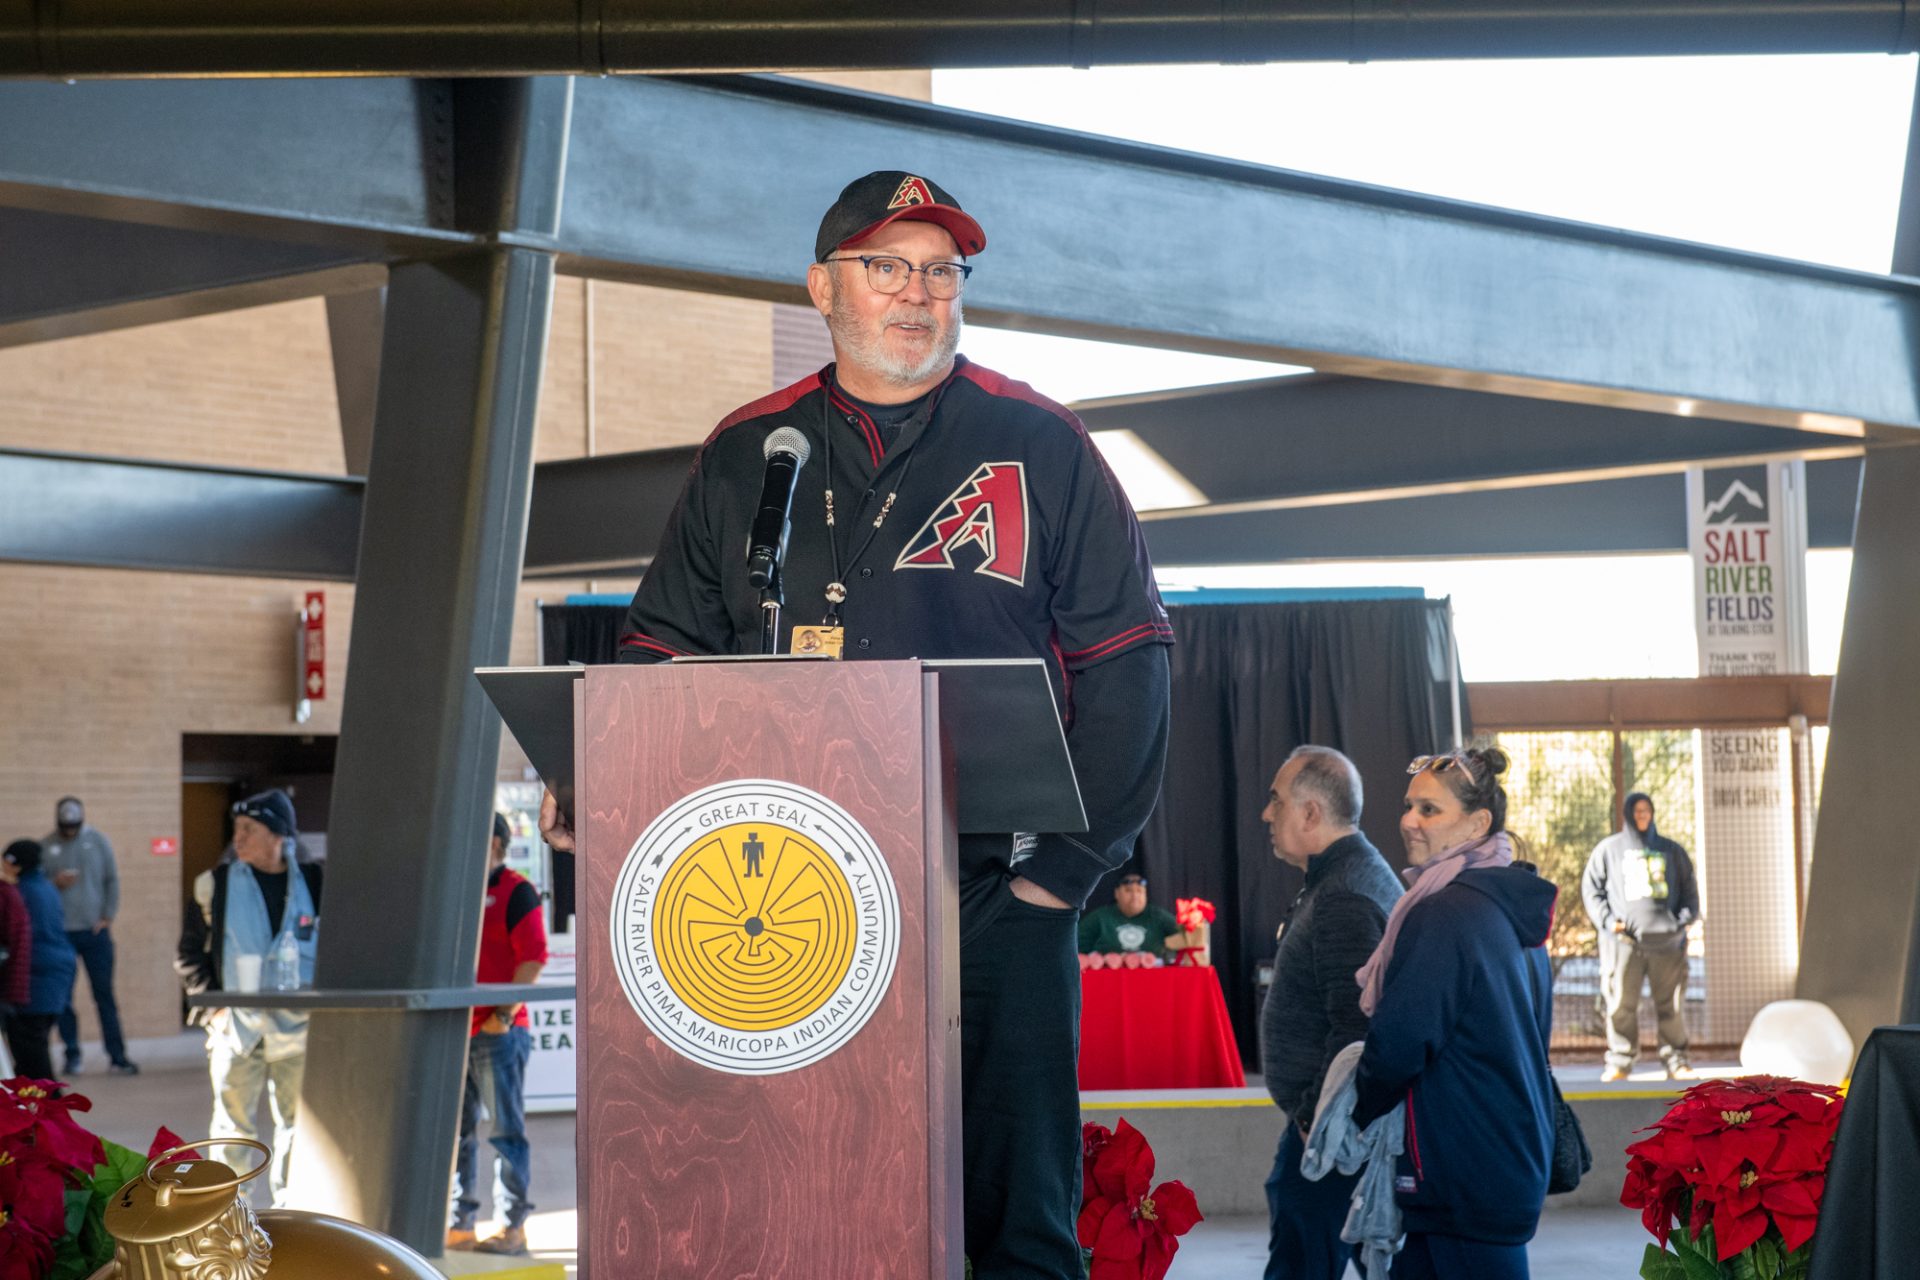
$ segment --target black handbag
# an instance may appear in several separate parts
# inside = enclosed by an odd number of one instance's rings
[[[1563,1097],[1549,1065],[1549,1080],[1552,1091],[1554,1108],[1554,1143],[1549,1171],[1548,1194],[1564,1194],[1576,1190],[1582,1177],[1592,1169],[1592,1154],[1576,1114]]]
[[[1576,1114],[1564,1098],[1552,1071],[1550,1055],[1546,1055],[1546,1070],[1553,1101],[1553,1147],[1549,1168],[1548,1194],[1565,1194],[1576,1190],[1582,1178],[1592,1167],[1592,1154]],[[1532,986],[1531,968],[1529,964],[1529,981]]]

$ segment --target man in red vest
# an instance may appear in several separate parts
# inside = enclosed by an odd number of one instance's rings
[[[524,1087],[532,1040],[524,1003],[474,1008],[455,1168],[453,1216],[447,1237],[447,1248],[515,1256],[527,1254],[524,1223],[533,1206],[529,1199],[530,1149],[525,1130]],[[529,881],[504,865],[512,832],[505,818],[495,813],[490,844],[489,869],[476,980],[482,983],[531,983],[537,979],[549,957],[540,895]],[[501,1231],[485,1240],[476,1240],[473,1223],[480,1207],[478,1196],[477,1121],[483,1096],[493,1120],[489,1141],[495,1150],[495,1203]]]

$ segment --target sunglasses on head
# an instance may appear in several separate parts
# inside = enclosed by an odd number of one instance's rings
[[[1457,767],[1471,776],[1471,771],[1464,757],[1457,752],[1418,756],[1411,761],[1407,769],[1407,774],[1411,776],[1426,771],[1438,773]]]

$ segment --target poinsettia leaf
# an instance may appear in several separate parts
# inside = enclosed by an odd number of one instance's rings
[[[1677,1253],[1684,1265],[1686,1280],[1725,1280],[1717,1256],[1717,1248],[1713,1228],[1709,1220],[1697,1233],[1690,1235],[1676,1229],[1672,1238]]]
[[[148,1160],[167,1151],[174,1150],[185,1145],[185,1140],[163,1125],[158,1128],[147,1153]],[[1100,1126],[1083,1126],[1083,1130],[1088,1127],[1098,1128]]]
[[[1639,1272],[1641,1280],[1686,1280],[1686,1272],[1684,1264],[1679,1257],[1651,1244],[1647,1244]]]
[[[102,1207],[130,1181],[141,1176],[148,1162],[148,1157],[111,1141],[103,1141],[103,1159],[93,1167],[90,1180],[92,1188],[102,1197]]]
[[[87,1262],[89,1276],[112,1259],[116,1246],[113,1238],[104,1227],[103,1215],[91,1212],[81,1225],[77,1241],[82,1256]]]
[[[84,1219],[91,1200],[91,1189],[83,1187],[67,1189],[64,1194],[65,1210],[64,1228],[66,1235],[71,1236],[78,1232]]]
[[[1685,1280],[1724,1280],[1724,1274],[1717,1262],[1698,1253],[1688,1253],[1682,1256]]]
[[[1758,1280],[1775,1280],[1780,1270],[1782,1251],[1780,1244],[1773,1233],[1769,1232],[1753,1245],[1749,1251],[1752,1258]]]
[[[53,1266],[47,1273],[47,1280],[84,1280],[98,1268],[89,1263],[72,1228],[55,1244]],[[70,1215],[74,1197],[79,1197],[81,1217],[84,1217],[86,1201],[90,1193],[82,1189],[68,1192]]]

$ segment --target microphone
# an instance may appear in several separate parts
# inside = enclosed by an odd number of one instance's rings
[[[790,426],[783,426],[773,431],[766,439],[763,450],[766,466],[758,507],[752,523],[747,551],[749,584],[758,589],[766,589],[774,579],[785,557],[790,529],[790,509],[798,474],[810,455],[810,443],[802,432]]]

